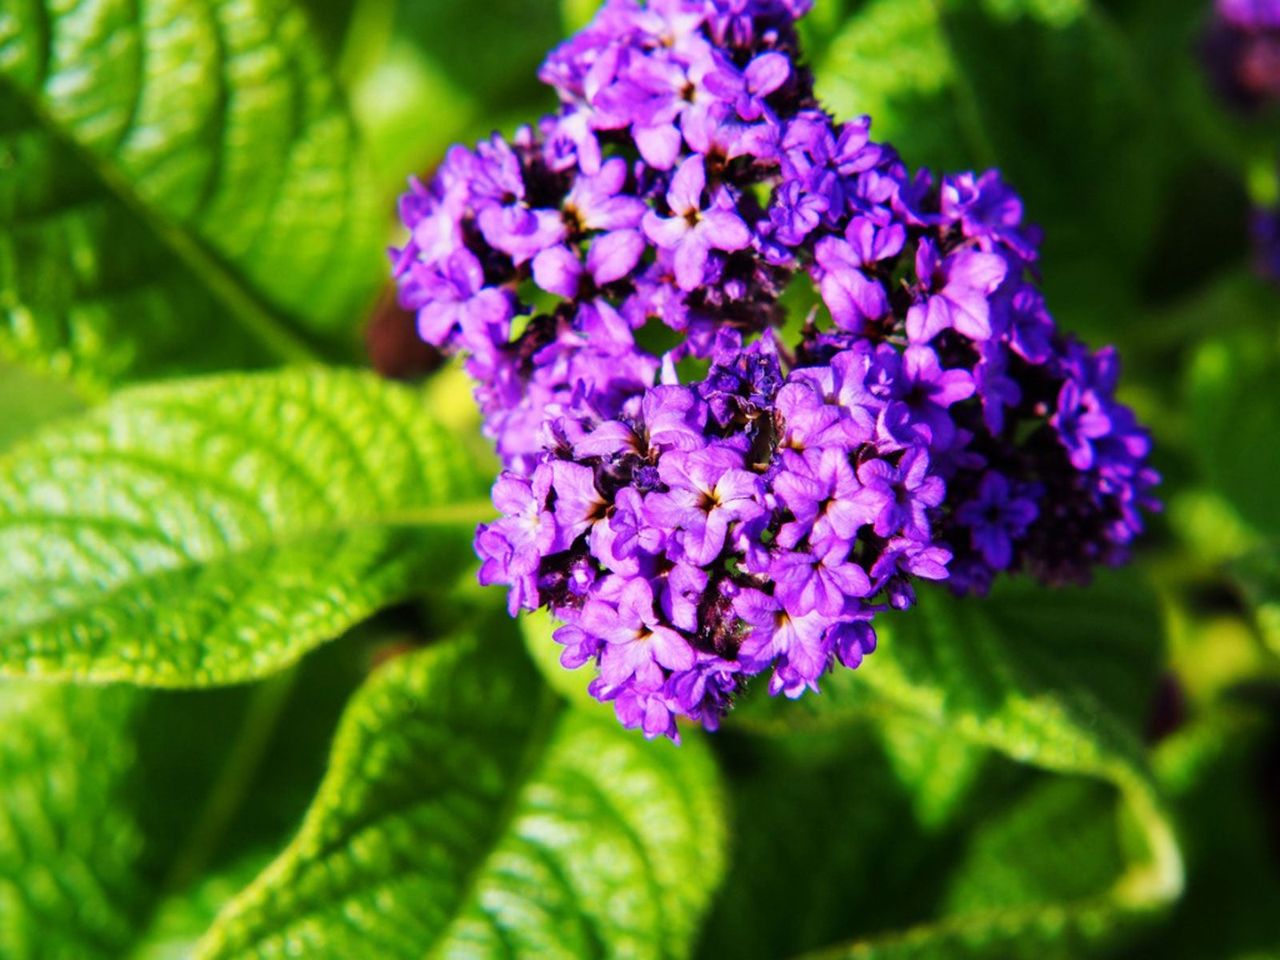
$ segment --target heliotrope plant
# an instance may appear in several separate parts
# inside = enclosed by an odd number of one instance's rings
[[[558,93],[562,108],[513,136],[452,149],[430,183],[413,182],[400,207],[410,240],[392,253],[402,304],[416,311],[423,340],[466,357],[484,419],[505,468],[492,490],[500,518],[478,530],[482,583],[508,585],[510,612],[546,608],[564,624],[555,632],[565,667],[596,667],[589,689],[629,727],[674,738],[682,715],[713,729],[749,677],[768,672],[770,692],[799,696],[837,663],[856,668],[876,645],[875,614],[912,605],[914,579],[944,580],[958,593],[985,593],[997,573],[1024,571],[1050,584],[1085,580],[1096,564],[1121,564],[1153,501],[1148,435],[1114,396],[1119,370],[1114,350],[1093,351],[1057,329],[1036,284],[1039,233],[1023,223],[1023,203],[996,171],[943,176],[909,170],[890,146],[870,140],[868,117],[841,124],[819,106],[794,31],[811,0],[610,0],[590,25],[551,54],[540,75]],[[788,318],[783,292],[808,281],[821,304],[803,318]]]

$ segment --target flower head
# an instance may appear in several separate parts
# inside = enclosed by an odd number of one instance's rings
[[[875,616],[912,605],[916,580],[946,580],[956,592],[983,592],[1000,571],[1026,571],[1050,583],[1084,579],[1096,563],[1120,563],[1153,501],[1148,436],[1114,396],[1119,369],[1113,351],[1092,352],[1057,329],[1036,284],[1039,232],[1024,223],[1022,201],[997,171],[941,177],[909,170],[891,147],[872,141],[867,117],[839,125],[817,105],[794,28],[809,0],[608,0],[592,24],[551,53],[540,75],[559,94],[561,109],[512,137],[451,150],[430,184],[413,183],[400,208],[409,239],[391,254],[403,304],[417,311],[422,338],[464,356],[504,469],[492,492],[500,517],[477,532],[482,582],[507,584],[510,610],[548,608],[563,624],[555,634],[564,666],[596,670],[588,690],[648,736],[677,736],[681,716],[713,729],[749,678],[767,673],[769,691],[793,697],[813,689],[836,663],[855,668],[876,648]],[[786,342],[783,294],[809,283],[813,312]]]

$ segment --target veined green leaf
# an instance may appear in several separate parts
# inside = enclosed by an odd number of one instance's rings
[[[1114,315],[1133,304],[1128,278],[1149,253],[1163,171],[1150,162],[1161,151],[1137,146],[1156,142],[1152,93],[1145,86],[1127,39],[1094,1],[1079,0],[869,0],[850,16],[815,66],[818,94],[837,116],[871,115],[873,137],[893,144],[911,167],[927,166],[939,173],[997,166],[1026,202],[1025,220],[1044,226],[1045,287],[1051,309],[1069,326],[1110,338]],[[1072,116],[1071,123],[1044,123],[1046,112]]]
[[[368,646],[354,637],[310,656],[297,672],[263,684],[204,691],[148,691],[123,686],[72,686],[8,682],[0,684],[0,954],[8,960],[120,960],[145,941],[155,960],[185,932],[194,943],[218,910],[251,876],[244,869],[245,858],[262,865],[295,828],[321,777],[328,743],[342,705],[359,679]]]
[[[941,12],[935,0],[870,0],[853,14],[829,43],[824,59],[815,67],[818,94],[828,108],[841,117],[871,115],[873,137],[893,143],[910,164],[937,164],[956,169],[990,157],[991,150],[972,104],[963,98],[955,67],[941,27]],[[928,109],[932,122],[925,124],[915,122]]]
[[[128,955],[129,960],[189,960],[201,938],[209,928],[220,910],[248,885],[271,859],[275,851],[258,848],[251,851],[224,869],[209,874],[193,887],[163,901],[144,934]]]
[[[0,354],[41,360],[100,380],[171,370],[176,355],[204,368],[280,355],[298,359],[308,352],[299,330],[330,331],[347,320],[377,277],[378,211],[350,120],[331,76],[333,70],[295,0],[221,0],[199,5],[167,0],[138,5],[124,0],[93,0],[69,5],[43,0],[16,0],[0,12],[0,168],[7,168],[0,182]]]
[[[611,721],[561,708],[516,643],[482,643],[468,637],[392,661],[354,700],[339,730],[328,776],[296,840],[253,886],[227,908],[196,955],[203,958],[333,957],[380,956],[680,957],[688,953],[701,915],[721,877],[725,832],[716,772],[702,742],[648,744]]]
[[[0,955],[17,960],[119,956],[146,908],[136,871],[146,843],[135,818],[112,798],[127,779],[134,757],[131,739],[143,693],[123,688],[74,688],[6,685],[0,688],[0,883]]]
[[[1108,885],[1125,867],[1114,797],[1104,784],[1082,778],[1045,778],[1001,809],[997,809],[967,838],[966,851],[948,879],[945,913],[969,917],[987,910],[1000,910],[1087,898]],[[1072,939],[1074,931],[1064,924],[1065,941],[1053,948],[1069,955],[1087,951],[1087,940]]]
[[[878,719],[865,719],[827,728],[744,736],[741,724],[729,724],[714,740],[723,758],[734,820],[731,870],[705,927],[698,956],[708,959],[771,960],[885,930],[899,929],[929,917],[942,895],[959,838],[966,826],[997,804],[1010,786],[1019,786],[1029,772],[1001,759],[989,762],[974,801],[942,822],[932,818],[941,808],[939,797],[955,794],[948,787],[931,796],[928,783],[909,782],[877,737]],[[947,734],[911,716],[895,716],[899,729],[920,728],[919,743],[943,740]]]
[[[224,376],[126,391],[81,421],[47,431],[0,458],[0,674],[180,686],[230,683],[276,671],[413,589],[447,583],[468,567],[474,524],[491,512],[466,452],[435,424],[415,392],[356,372],[304,370],[273,374]]]
[[[923,593],[916,608],[886,620],[879,649],[861,670],[832,674],[809,710],[851,710],[860,703],[879,703],[935,723],[951,736],[1055,773],[1091,778],[1111,787],[1136,831],[1123,872],[1088,895],[1050,896],[964,911],[965,898],[957,899],[955,912],[913,929],[823,951],[820,957],[1040,956],[1056,944],[1076,950],[1103,942],[1170,904],[1182,889],[1182,860],[1168,817],[1146,765],[1138,731],[1153,690],[1159,662],[1161,632],[1158,607],[1134,577],[1107,575],[1098,589],[1051,591],[1009,582],[987,600],[955,600],[934,592]]]

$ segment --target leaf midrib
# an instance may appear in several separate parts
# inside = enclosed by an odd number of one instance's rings
[[[118,167],[84,145],[47,110],[39,97],[0,71],[0,92],[13,96],[21,102],[43,132],[62,148],[73,154],[81,165],[90,172],[104,193],[109,194],[140,220],[150,235],[204,287],[256,341],[278,359],[289,362],[313,363],[327,359],[325,350],[302,330],[299,324],[269,304],[266,298],[208,246],[206,242],[183,225],[158,211],[142,197]]]
[[[8,641],[32,632],[52,629],[59,623],[141,586],[168,577],[233,562],[266,550],[285,551],[323,537],[362,532],[392,532],[398,529],[427,529],[470,526],[491,518],[494,508],[489,500],[477,499],[456,504],[401,511],[359,519],[336,519],[332,522],[303,527],[284,537],[247,543],[213,556],[191,557],[185,562],[158,567],[142,575],[127,577],[108,590],[91,593],[85,602],[61,609],[47,617],[0,629],[0,641]],[[52,579],[31,579],[13,585],[15,589],[58,583]],[[6,672],[6,666],[0,661],[0,673]],[[0,602],[7,593],[0,590]]]
[[[539,684],[524,748],[502,802],[492,818],[493,828],[477,848],[455,899],[451,917],[424,948],[425,957],[435,957],[448,938],[454,924],[472,901],[495,851],[507,835],[519,812],[527,788],[541,769],[565,717],[569,714],[556,694],[546,684]],[[341,837],[308,852],[310,861],[320,862],[348,847],[352,838],[383,823],[399,818],[423,801],[411,797],[405,802],[379,809],[376,817],[353,820],[342,827]],[[299,862],[294,858],[308,832],[305,824],[302,831],[255,882],[224,908],[223,915],[235,922],[241,917],[234,909],[240,899],[252,905],[261,890],[270,890],[282,873],[286,879]],[[343,786],[341,782],[327,779],[308,814],[308,821],[328,814]],[[199,960],[218,957],[229,947],[229,940],[216,921],[211,931],[220,934],[217,942],[206,941],[194,956]],[[374,878],[369,882],[345,887],[334,896],[325,898],[323,904],[338,904],[376,887],[381,878]],[[238,944],[242,952],[262,942],[262,937],[256,935]],[[332,759],[329,777],[344,771],[344,766]],[[343,744],[340,740],[337,748],[355,749],[360,743]]]

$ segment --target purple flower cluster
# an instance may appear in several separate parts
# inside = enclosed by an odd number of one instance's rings
[[[1224,99],[1243,109],[1255,109],[1280,100],[1280,2],[1276,0],[1216,0],[1213,16],[1202,41],[1202,55],[1211,82]]]
[[[876,645],[875,614],[912,605],[914,579],[946,580],[958,592],[984,592],[997,572],[1025,570],[1048,582],[1084,580],[1094,565],[1120,563],[1153,501],[1148,436],[1114,396],[1118,369],[1113,351],[1092,352],[1057,330],[1034,283],[1039,235],[1024,225],[1021,201],[995,172],[942,177],[910,172],[890,147],[871,141],[867,118],[840,125],[818,107],[793,28],[807,0],[610,0],[589,27],[552,53],[541,73],[562,99],[561,111],[514,135],[451,151],[430,185],[414,182],[400,209],[411,239],[392,255],[403,305],[416,311],[425,341],[466,355],[486,424],[506,468],[492,491],[501,518],[478,531],[482,582],[508,584],[510,611],[546,607],[565,624],[556,633],[566,667],[596,666],[591,692],[648,735],[676,735],[680,715],[714,728],[748,677],[768,672],[770,692],[798,697],[837,662],[855,668]],[[780,299],[806,296],[814,309],[791,325]]]

